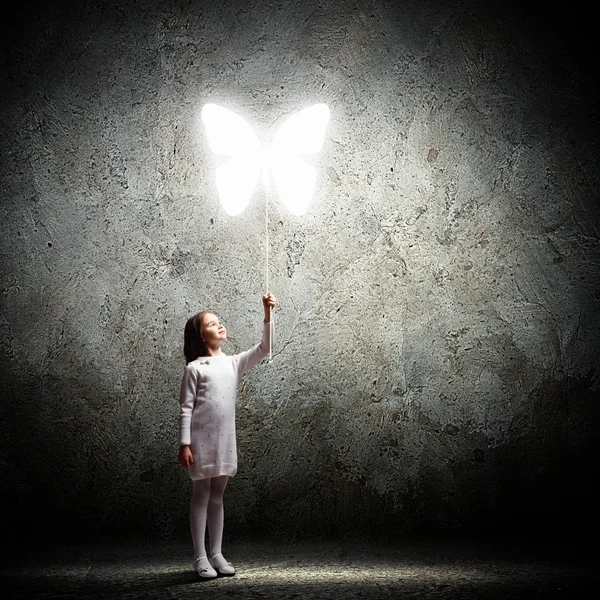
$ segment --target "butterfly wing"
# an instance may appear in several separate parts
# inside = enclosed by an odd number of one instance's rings
[[[210,149],[216,154],[231,157],[218,167],[216,174],[218,194],[225,211],[232,216],[241,213],[247,205],[255,191],[262,168],[262,158],[263,150],[260,142],[250,126],[242,117],[227,109],[215,104],[206,104],[202,110],[202,120],[206,129]]]
[[[271,160],[271,171],[279,195],[282,202],[293,215],[299,216],[305,213],[311,201],[315,186],[316,178],[316,173],[314,168],[301,158],[293,155],[281,155]]]
[[[318,153],[323,145],[326,127],[329,120],[329,110],[326,104],[316,104],[297,113],[287,119],[276,133],[270,148],[270,161],[271,169],[281,200],[291,213],[295,215],[302,215],[307,209],[314,191],[316,176],[315,169],[300,157]]]
[[[245,209],[256,190],[262,167],[262,163],[249,156],[234,156],[226,161],[216,169],[216,174],[218,194],[225,212],[232,217],[239,214]]]
[[[328,123],[330,113],[326,104],[317,104],[296,113],[286,120],[276,133],[272,143],[273,150],[303,156],[312,155],[318,153],[323,145],[326,127]]]

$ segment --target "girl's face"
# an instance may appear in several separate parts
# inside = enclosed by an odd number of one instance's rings
[[[201,337],[207,346],[214,346],[219,344],[227,339],[227,333],[225,328],[221,323],[217,316],[211,313],[206,313],[203,318],[200,329],[201,331]]]

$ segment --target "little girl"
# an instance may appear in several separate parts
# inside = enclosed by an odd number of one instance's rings
[[[223,494],[229,477],[236,474],[237,464],[235,425],[235,406],[238,380],[243,373],[255,365],[269,353],[272,336],[271,311],[276,301],[272,294],[268,293],[262,297],[264,312],[264,324],[261,342],[249,350],[230,356],[222,352],[220,346],[227,338],[227,331],[214,313],[201,312],[188,319],[184,332],[184,352],[187,364],[181,384],[180,401],[179,464],[188,469],[193,485],[190,512],[190,525],[195,554],[194,567],[200,577],[206,579],[224,575],[235,575],[235,568],[222,556],[223,512]],[[205,533],[207,522],[210,542],[210,560],[207,556],[205,546]]]

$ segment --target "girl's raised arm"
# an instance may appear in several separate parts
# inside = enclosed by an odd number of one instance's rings
[[[271,350],[271,341],[273,338],[273,324],[271,320],[271,309],[275,306],[276,302],[275,298],[271,293],[267,293],[262,297],[262,301],[264,310],[264,323],[261,341],[257,345],[250,349],[233,356],[237,364],[237,371],[238,377],[247,370],[259,363]]]
[[[243,373],[257,364],[265,357],[268,355],[271,349],[270,342],[273,330],[271,322],[265,322],[263,328],[261,342],[252,348],[233,356],[237,364],[237,370],[238,378]]]

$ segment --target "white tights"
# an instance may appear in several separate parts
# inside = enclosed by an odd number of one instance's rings
[[[210,556],[221,554],[224,516],[223,505],[223,494],[228,481],[228,476],[215,477],[192,481],[192,493],[190,509],[190,525],[195,554],[195,559],[206,556],[205,539],[207,521],[208,526],[210,549]]]

